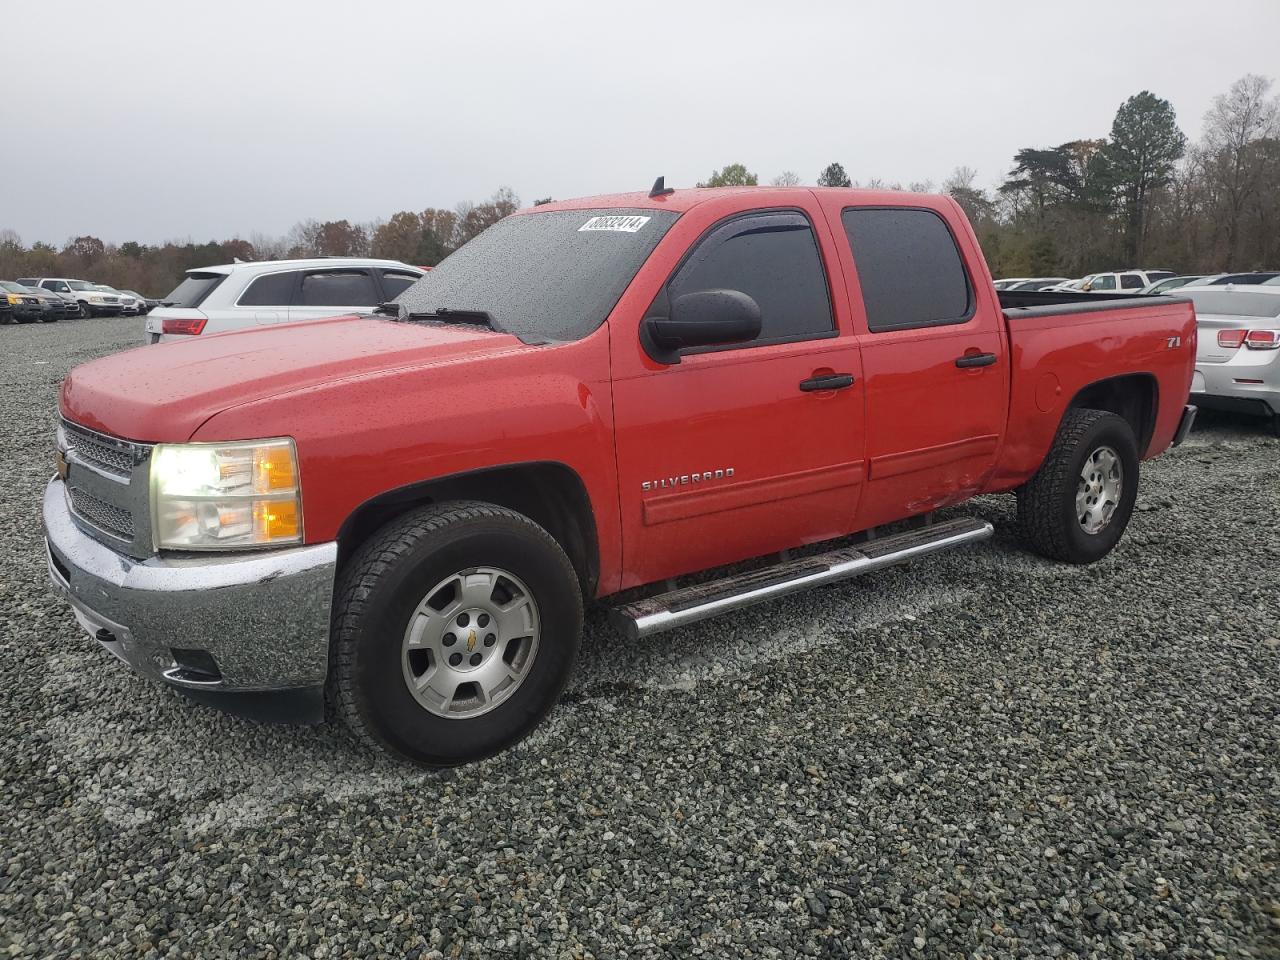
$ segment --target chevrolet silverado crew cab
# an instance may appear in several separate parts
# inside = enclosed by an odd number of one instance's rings
[[[792,188],[666,189],[546,204],[508,217],[465,245],[376,313],[270,325],[126,351],[75,368],[61,385],[56,467],[42,501],[50,574],[89,633],[143,675],[191,690],[267,692],[317,717],[326,704],[365,738],[422,764],[458,764],[514,744],[551,710],[579,649],[584,601],[602,600],[632,641],[730,610],[989,537],[991,525],[945,509],[981,493],[1016,492],[1020,531],[1033,550],[1068,564],[1096,561],[1117,545],[1134,507],[1140,464],[1182,439],[1195,413],[1186,405],[1196,352],[1193,306],[1177,298],[995,291],[971,227],[950,198],[893,192]]]

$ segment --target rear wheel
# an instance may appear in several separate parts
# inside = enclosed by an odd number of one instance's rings
[[[1035,475],[1017,492],[1019,529],[1023,538],[1035,551],[1050,558],[1078,564],[1094,562],[1110,552],[1122,536],[1134,508],[1138,481],[1138,458],[1136,442],[1130,425],[1122,418],[1106,411],[1078,409],[1067,412],[1047,457]]]
[[[422,765],[447,766],[482,758],[518,742],[551,710],[568,678],[579,644],[582,622],[582,600],[575,571],[558,543],[542,528],[520,513],[485,503],[455,502],[421,508],[384,527],[362,546],[343,571],[335,596],[330,693],[338,714],[359,736]]]

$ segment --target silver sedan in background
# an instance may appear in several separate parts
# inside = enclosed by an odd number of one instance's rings
[[[1197,361],[1191,389],[1191,402],[1200,407],[1265,416],[1276,434],[1280,437],[1280,285],[1252,285],[1243,287],[1227,286],[1187,286],[1176,292],[1194,301],[1198,328]]]

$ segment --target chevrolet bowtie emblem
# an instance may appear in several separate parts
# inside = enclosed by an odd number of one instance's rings
[[[473,652],[477,639],[477,635],[475,631],[471,630],[468,635],[467,642],[467,649],[468,653]]]

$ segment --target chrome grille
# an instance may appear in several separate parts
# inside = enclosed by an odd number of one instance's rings
[[[133,517],[125,510],[107,503],[75,487],[71,487],[70,492],[72,507],[74,512],[101,530],[120,539],[132,541],[135,535]]]
[[[124,440],[63,420],[61,434],[67,463],[66,492],[73,517],[85,531],[127,555],[140,559],[153,555],[149,494],[150,458],[152,445]]]
[[[128,478],[134,464],[135,456],[132,449],[133,445],[122,442],[112,442],[103,437],[82,431],[68,422],[64,427],[68,446],[73,454],[83,460],[108,472],[123,478]]]

